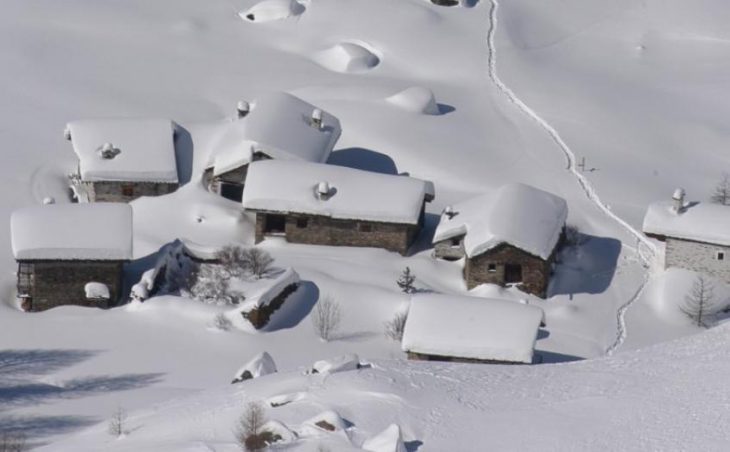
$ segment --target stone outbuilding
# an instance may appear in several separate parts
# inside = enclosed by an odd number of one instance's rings
[[[448,207],[443,212],[434,236],[434,255],[438,258],[449,260],[465,259],[463,274],[469,290],[483,283],[503,285],[516,285],[520,290],[545,298],[552,270],[552,265],[563,234],[568,211],[566,201],[555,195],[525,184],[513,183],[501,187],[494,192],[478,196]]]
[[[23,309],[27,311],[41,311],[63,305],[74,305],[107,308],[116,305],[121,295],[124,264],[132,259],[132,210],[129,205],[118,203],[98,203],[94,204],[70,204],[37,206],[16,210],[11,217],[11,239],[14,256],[18,264],[17,281],[17,293]]]
[[[677,189],[671,200],[656,202],[650,205],[644,218],[643,225],[644,233],[665,243],[665,268],[674,267],[700,272],[730,284],[730,207],[723,205],[699,202],[686,202],[684,189]]]
[[[340,122],[336,117],[309,103],[290,94],[282,92],[275,92],[261,97],[252,103],[239,102],[237,118],[225,127],[221,135],[214,143],[203,177],[204,183],[209,190],[229,199],[240,202],[247,177],[248,165],[254,161],[272,159],[301,161],[319,163],[325,163],[341,134]]]
[[[426,202],[430,202],[434,196],[432,183],[405,176],[386,175],[332,165],[278,160],[251,163],[242,202],[245,210],[256,215],[256,244],[269,236],[280,236],[288,242],[317,245],[367,247],[377,247],[405,255],[423,227]]]
[[[69,175],[75,200],[79,202],[128,202],[143,196],[158,196],[173,192],[179,187],[177,164],[175,149],[175,127],[171,120],[164,119],[139,119],[117,118],[81,120],[68,123],[65,130],[65,136],[71,142],[78,159],[77,171]]]
[[[541,308],[509,300],[438,294],[425,294],[412,297],[402,339],[402,348],[412,360],[513,364],[529,364],[533,362],[535,344],[540,326],[544,324],[544,313]]]

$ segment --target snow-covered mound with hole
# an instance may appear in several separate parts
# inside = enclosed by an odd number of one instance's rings
[[[231,383],[238,383],[250,379],[257,378],[277,372],[277,367],[271,355],[267,352],[262,352],[254,357],[238,370],[235,375]]]
[[[333,71],[342,73],[361,72],[371,70],[380,64],[380,58],[371,50],[365,45],[354,42],[341,42],[327,49],[320,51],[314,55],[314,60],[324,67]]]
[[[412,86],[385,99],[387,102],[409,112],[431,115],[438,115],[441,113],[433,92],[427,88],[419,86]]]
[[[245,11],[239,12],[241,19],[252,22],[267,22],[281,20],[300,15],[305,11],[305,6],[295,0],[264,0]]]
[[[349,353],[332,359],[320,360],[314,363],[312,367],[312,373],[318,373],[322,374],[327,373],[335,373],[358,369],[361,365],[358,355],[353,353]]]

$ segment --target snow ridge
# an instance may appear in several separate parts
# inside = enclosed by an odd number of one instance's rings
[[[491,0],[490,21],[487,40],[488,48],[488,76],[501,92],[507,96],[508,100],[545,130],[565,155],[567,162],[566,169],[571,172],[588,198],[607,216],[636,238],[637,242],[636,252],[647,271],[643,280],[636,293],[623,305],[618,309],[617,316],[618,331],[615,342],[607,348],[606,353],[610,355],[624,342],[627,334],[625,314],[634,302],[639,298],[648,282],[650,274],[648,270],[655,259],[657,252],[656,246],[645,236],[613,212],[600,198],[595,189],[584,175],[577,168],[575,154],[563,139],[557,130],[518,97],[498,76],[496,65],[496,52],[495,37],[498,24],[498,18],[499,0]]]

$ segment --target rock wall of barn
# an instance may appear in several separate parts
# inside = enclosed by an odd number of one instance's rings
[[[114,181],[95,181],[93,182],[84,182],[83,184],[89,196],[89,202],[129,202],[143,196],[158,196],[168,194],[176,191],[179,185],[178,183],[160,182],[136,182]]]
[[[463,357],[415,353],[417,352],[407,351],[407,356],[409,360],[420,361],[437,361],[446,362],[469,363],[494,364],[526,364],[521,362],[507,361],[488,359],[462,358]]]
[[[31,311],[43,311],[60,305],[74,305],[107,308],[116,305],[120,298],[122,289],[123,262],[119,261],[33,261],[27,263],[32,265],[30,290],[27,292],[31,299]],[[99,282],[108,286],[110,293],[110,301],[91,300],[86,298],[85,285],[90,282]]]
[[[489,283],[500,285],[505,285],[505,268],[507,264],[518,265],[522,266],[522,282],[517,285],[521,290],[545,298],[551,271],[551,265],[554,254],[547,261],[508,244],[502,244],[480,255],[466,259],[464,274],[468,289],[472,289],[480,284]],[[495,266],[490,272],[490,264]]]
[[[286,216],[285,237],[287,242],[316,245],[364,247],[374,247],[396,252],[405,255],[420,231],[420,226],[404,224],[365,221],[332,219],[328,217],[291,214]],[[264,230],[267,213],[258,212],[256,216],[256,243],[261,242],[265,235]]]
[[[724,281],[730,284],[730,247],[667,237],[666,241],[665,256],[665,268],[674,267],[700,272]],[[720,259],[720,253],[722,253],[722,259]]]
[[[465,255],[464,243],[463,243],[465,235],[459,236],[434,243],[434,254],[436,258],[448,260],[457,260],[463,258]]]

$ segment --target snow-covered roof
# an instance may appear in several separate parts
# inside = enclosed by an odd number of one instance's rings
[[[132,207],[123,203],[95,203],[91,204],[57,204],[29,207],[14,211],[11,216],[11,240],[14,257],[19,260],[130,260],[132,256]]]
[[[430,355],[511,362],[531,363],[538,330],[544,319],[544,313],[539,307],[521,304],[514,301],[452,295],[426,294],[416,296],[412,298],[403,336],[402,347],[404,351]]]
[[[674,201],[662,201],[653,203],[649,207],[643,220],[643,230],[646,234],[690,240],[721,245],[730,246],[730,207],[717,204],[705,203],[687,204],[679,214],[673,209]]]
[[[568,213],[566,201],[562,198],[531,186],[519,183],[511,183],[503,186],[491,193],[484,194],[453,205],[451,215],[443,213],[433,239],[434,243],[465,234],[464,245],[467,256],[472,257],[483,253],[503,243],[509,244],[545,260],[551,255],[563,229]]]
[[[275,159],[286,160],[300,160],[322,163],[326,161],[341,133],[340,120],[326,112],[322,111],[322,127],[312,127],[312,113],[317,107],[287,93],[275,92],[259,98],[251,104],[249,113],[244,117],[231,122],[213,147],[207,167],[212,167],[216,176],[251,162],[254,152],[260,151]]]
[[[417,224],[429,184],[421,180],[404,176],[386,175],[343,167],[316,163],[269,160],[254,162],[249,168],[242,202],[245,209],[317,215],[340,219],[348,219],[407,224]],[[325,188],[327,193],[323,196],[318,196],[318,190]]]
[[[174,142],[174,125],[169,119],[141,119],[116,118],[112,119],[94,119],[74,121],[67,124],[67,131],[70,135],[73,148],[79,159],[80,174],[83,181],[123,181],[178,182],[178,178]],[[109,143],[113,147],[114,158],[104,158],[101,153],[102,148]]]

